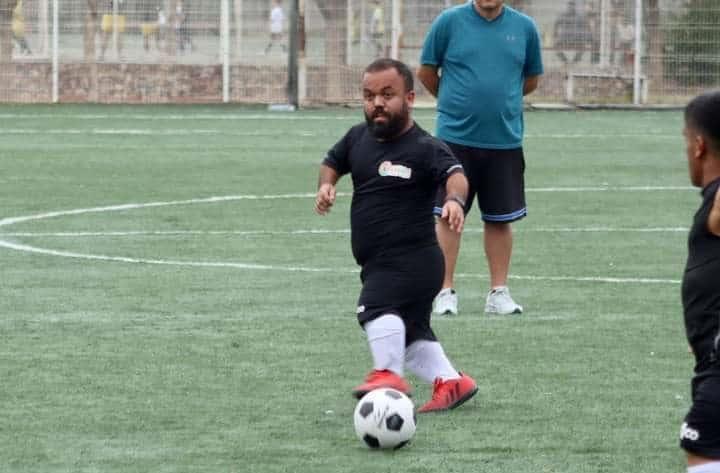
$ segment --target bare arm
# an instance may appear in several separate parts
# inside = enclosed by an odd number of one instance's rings
[[[336,195],[336,191],[335,186],[340,177],[336,170],[324,164],[321,164],[318,179],[318,186],[315,205],[315,212],[320,215],[324,215],[328,213],[335,201]]]
[[[539,84],[540,76],[531,76],[526,78],[525,79],[523,89],[523,95],[527,95],[531,93],[536,90]]]
[[[438,68],[433,66],[427,65],[421,65],[416,72],[418,78],[425,88],[435,97],[437,97],[439,85],[439,79]]]
[[[461,234],[464,223],[464,211],[468,190],[468,181],[463,173],[457,172],[448,178],[446,184],[446,200],[442,208],[441,218],[447,220],[451,230]]]
[[[715,196],[713,206],[708,217],[707,226],[709,231],[714,235],[720,237],[720,190],[719,188]]]

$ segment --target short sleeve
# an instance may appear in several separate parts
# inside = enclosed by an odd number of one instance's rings
[[[526,45],[526,60],[523,72],[524,77],[530,77],[542,75],[544,70],[543,68],[541,50],[541,42],[539,32],[535,23],[531,21],[529,27],[527,44]]]
[[[351,146],[350,144],[351,140],[349,131],[345,136],[336,143],[327,153],[322,163],[334,169],[340,176],[350,172],[349,153]]]
[[[442,67],[449,39],[447,24],[447,14],[441,14],[432,23],[428,32],[425,37],[421,53],[420,64]]]
[[[443,183],[451,175],[459,172],[464,174],[463,167],[447,145],[439,140],[432,138],[433,143],[434,155],[430,165],[430,169],[434,180],[439,183]]]

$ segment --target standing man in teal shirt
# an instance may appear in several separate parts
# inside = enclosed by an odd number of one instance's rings
[[[540,36],[535,22],[529,17],[505,5],[503,0],[470,0],[465,4],[447,9],[435,19],[425,39],[417,76],[429,92],[437,97],[437,137],[446,142],[464,167],[470,186],[465,212],[469,211],[476,195],[484,224],[484,245],[490,273],[490,288],[484,309],[488,313],[505,314],[522,313],[522,307],[511,298],[507,285],[512,248],[511,223],[524,217],[527,213],[524,193],[523,116],[523,97],[536,89],[543,71]],[[436,226],[437,236],[445,257],[445,274],[443,286],[435,301],[435,312],[443,314],[457,314],[457,295],[453,288],[453,276],[460,245],[460,235],[451,231],[444,221],[438,219]]]

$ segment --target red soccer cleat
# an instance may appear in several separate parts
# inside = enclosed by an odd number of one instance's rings
[[[420,408],[417,412],[421,413],[450,410],[458,407],[471,398],[477,393],[478,389],[477,383],[468,375],[460,373],[462,378],[443,381],[439,377],[434,381],[432,399]]]
[[[404,379],[393,372],[389,370],[372,370],[367,376],[364,383],[354,388],[352,391],[353,396],[359,399],[369,392],[379,388],[392,388],[402,392],[407,395],[410,395],[410,386]]]

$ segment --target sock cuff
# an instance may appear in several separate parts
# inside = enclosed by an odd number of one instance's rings
[[[714,461],[707,463],[701,464],[690,467],[687,468],[687,473],[720,473],[720,461]]]

